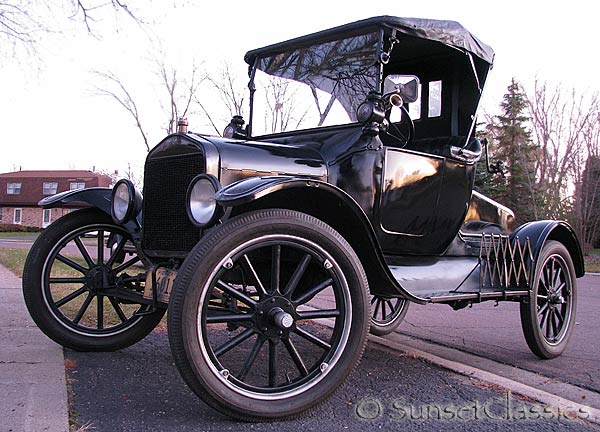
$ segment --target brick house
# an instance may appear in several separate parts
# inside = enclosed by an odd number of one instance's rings
[[[76,204],[68,205],[63,208],[43,209],[37,206],[38,202],[45,197],[69,190],[93,187],[108,187],[112,184],[112,180],[109,176],[89,171],[69,170],[61,171],[20,171],[0,174],[0,224],[17,224],[44,228],[63,215],[74,209],[79,208]]]

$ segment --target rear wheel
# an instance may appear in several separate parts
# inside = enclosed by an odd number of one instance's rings
[[[559,356],[565,349],[574,327],[577,298],[577,293],[575,272],[571,257],[564,245],[556,241],[548,241],[543,247],[538,259],[532,287],[531,297],[528,302],[522,302],[520,306],[520,313],[523,332],[528,345],[534,354],[543,359],[549,359]]]
[[[178,274],[169,305],[169,337],[176,364],[186,382],[199,397],[222,413],[245,420],[256,421],[289,417],[301,413],[322,401],[343,383],[362,355],[369,323],[367,300],[367,281],[361,264],[351,247],[337,232],[319,220],[301,213],[285,210],[265,210],[247,214],[228,222],[214,230],[201,241],[188,256]]]
[[[23,278],[23,293],[28,310],[34,321],[45,334],[56,342],[71,349],[83,351],[111,351],[126,347],[145,337],[159,322],[166,310],[162,309],[151,312],[151,306],[134,300],[125,300],[115,295],[114,288],[121,288],[132,294],[134,299],[142,296],[136,280],[138,275],[145,271],[137,254],[131,252],[131,238],[127,231],[115,224],[110,216],[97,209],[86,209],[70,213],[59,219],[43,231],[31,248],[24,267]]]
[[[388,298],[376,296],[371,296],[371,323],[370,332],[375,335],[382,336],[392,333],[400,324],[404,318],[408,310],[409,304],[408,300],[401,298]]]

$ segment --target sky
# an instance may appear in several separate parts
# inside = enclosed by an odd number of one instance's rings
[[[132,2],[147,23],[140,27],[122,14],[105,11],[94,24],[98,37],[88,34],[81,25],[70,22],[64,32],[45,35],[38,47],[39,60],[3,58],[0,65],[0,171],[51,169],[93,169],[122,175],[129,165],[135,170],[142,171],[146,150],[133,120],[114,100],[98,94],[97,87],[102,85],[94,71],[112,72],[119,76],[133,95],[149,135],[151,147],[165,137],[161,103],[163,90],[154,69],[155,59],[160,58],[180,71],[182,76],[194,65],[215,74],[225,62],[241,77],[247,69],[243,59],[245,51],[372,16],[383,15],[456,20],[493,49],[496,54],[494,67],[487,81],[481,109],[494,115],[512,77],[521,82],[527,91],[531,91],[536,79],[583,93],[600,91],[599,58],[597,52],[599,7],[592,1],[573,0],[568,3],[538,0],[489,2],[460,0],[450,1],[413,1],[397,0],[393,2],[341,1],[314,1],[290,2],[259,0],[250,1],[206,2],[190,1],[172,8],[169,1]],[[208,111],[222,112],[223,102],[201,86],[199,95]],[[210,132],[205,126],[191,123],[190,130]]]

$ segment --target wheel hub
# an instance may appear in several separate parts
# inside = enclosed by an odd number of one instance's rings
[[[97,266],[90,269],[88,273],[86,283],[89,289],[93,292],[99,292],[109,286],[113,284],[113,280],[112,273],[108,267],[102,266]]]
[[[256,325],[259,331],[270,338],[278,338],[288,333],[294,325],[295,308],[289,300],[283,297],[277,296],[273,296],[258,304],[255,316],[256,318]]]

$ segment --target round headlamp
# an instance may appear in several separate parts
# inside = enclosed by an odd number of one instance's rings
[[[111,215],[116,223],[121,224],[135,217],[141,208],[141,203],[142,199],[140,194],[136,190],[132,182],[126,179],[122,179],[117,182],[113,188],[111,198]]]
[[[202,174],[195,177],[190,184],[187,191],[187,209],[188,217],[194,225],[200,228],[205,228],[214,224],[223,215],[223,209],[217,202],[215,196],[216,192],[220,189],[220,185],[218,181],[214,176],[207,174]]]

